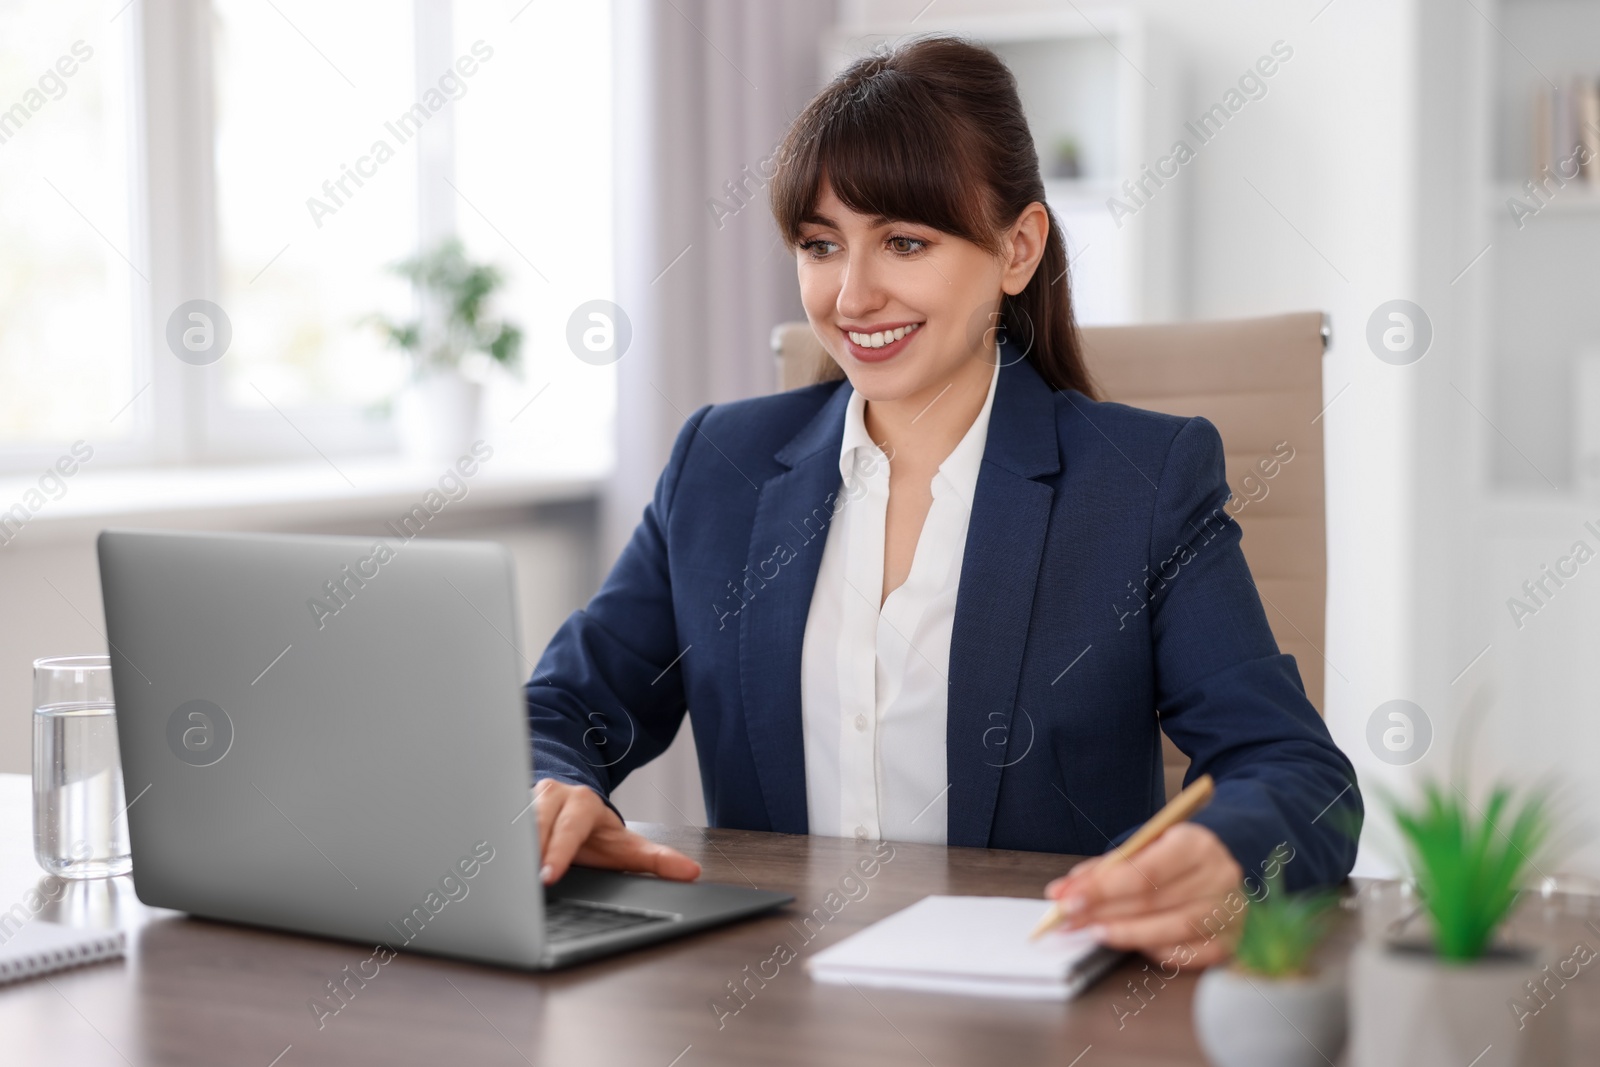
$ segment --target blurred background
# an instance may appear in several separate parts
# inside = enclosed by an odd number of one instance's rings
[[[788,123],[827,78],[878,42],[912,32],[958,31],[995,46],[1018,76],[1054,209],[1066,227],[1080,317],[1093,324],[1204,320],[1319,309],[1332,321],[1319,432],[1327,445],[1328,587],[1324,709],[1369,794],[1466,764],[1475,778],[1559,781],[1580,834],[1600,820],[1600,655],[1600,4],[1586,0],[1141,0],[1109,6],[1060,0],[631,0],[386,0],[0,0],[0,772],[29,770],[30,661],[40,656],[106,651],[92,537],[105,526],[376,533],[418,504],[474,441],[493,454],[432,515],[428,535],[498,539],[515,552],[529,670],[550,633],[593,592],[638,517],[680,423],[698,406],[775,389],[771,327],[802,316],[790,257],[765,206],[769,162]],[[624,785],[618,800],[629,817],[677,823],[704,819],[687,730],[666,757]],[[1374,816],[1358,873],[1389,872],[1396,852]],[[1566,873],[1600,878],[1600,848],[1572,852]],[[1407,745],[1375,742],[1396,706],[1406,710]],[[1488,710],[1474,738],[1460,730],[1468,704]]]

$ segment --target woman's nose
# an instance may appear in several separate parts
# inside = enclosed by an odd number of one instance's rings
[[[848,319],[859,319],[884,306],[885,296],[879,279],[866,257],[852,256],[846,263],[837,300],[837,307],[841,317]]]

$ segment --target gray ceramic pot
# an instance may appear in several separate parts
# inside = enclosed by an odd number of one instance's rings
[[[1538,1067],[1566,1062],[1566,997],[1558,972],[1562,961],[1537,951],[1502,951],[1465,965],[1443,962],[1424,946],[1363,942],[1351,960],[1349,995],[1351,1006],[1351,1067]]]
[[[1200,1045],[1214,1067],[1322,1067],[1337,1060],[1344,1043],[1346,1022],[1344,976],[1332,972],[1298,979],[1269,979],[1243,973],[1232,968],[1212,967],[1200,977],[1194,1003],[1194,1017]]]

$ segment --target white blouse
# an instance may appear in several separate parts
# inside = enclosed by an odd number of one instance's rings
[[[842,504],[831,521],[808,614],[802,647],[801,696],[809,830],[812,834],[946,844],[947,834],[946,730],[949,652],[964,548],[999,370],[999,349],[985,402],[971,427],[943,463],[931,483],[932,502],[919,536],[908,576],[879,606],[882,591],[890,458],[869,438],[864,422],[865,398],[854,392],[847,405],[840,455]]]

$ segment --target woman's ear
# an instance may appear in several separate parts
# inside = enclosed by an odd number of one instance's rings
[[[1003,270],[1001,287],[1004,292],[1013,296],[1020,294],[1030,281],[1044,253],[1049,231],[1049,215],[1044,205],[1036,201],[1028,205],[1009,229],[1003,249]]]

